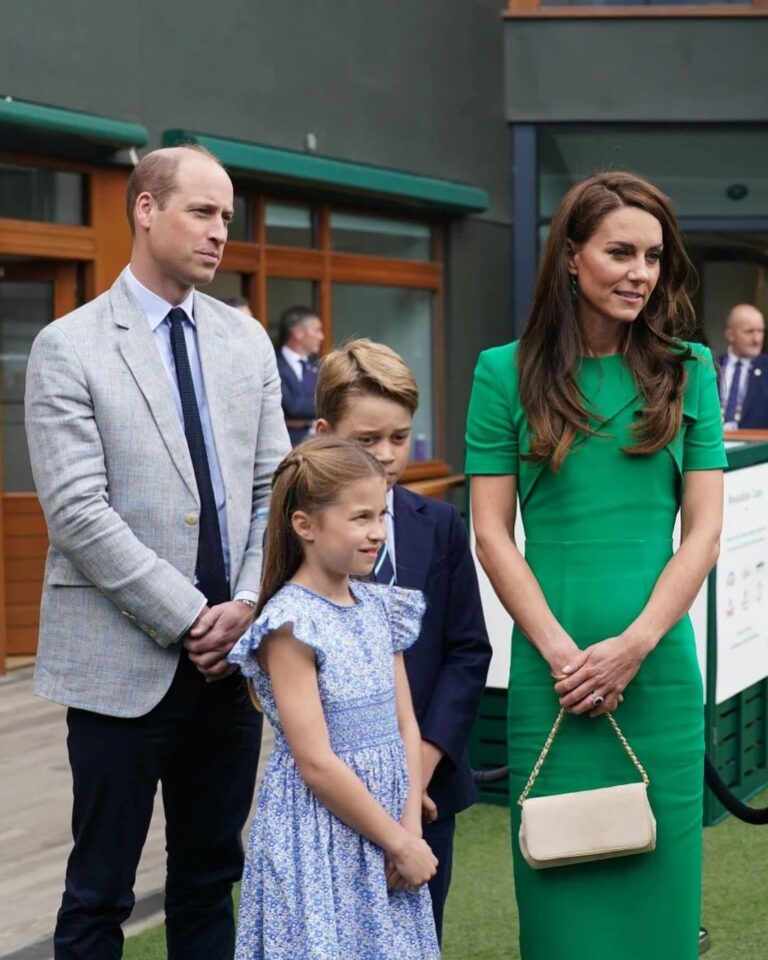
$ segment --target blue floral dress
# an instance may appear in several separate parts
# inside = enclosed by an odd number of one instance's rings
[[[387,891],[383,851],[333,815],[304,783],[282,732],[269,677],[260,668],[255,654],[264,635],[290,622],[294,637],[315,651],[319,690],[332,747],[394,819],[401,819],[408,792],[406,757],[397,722],[392,654],[406,649],[417,639],[425,604],[420,592],[353,581],[350,587],[355,603],[342,607],[296,584],[286,583],[266,606],[250,630],[228,656],[252,682],[275,733],[275,746],[266,768],[248,846],[240,906],[235,960],[440,960],[428,888],[424,886],[417,892]]]

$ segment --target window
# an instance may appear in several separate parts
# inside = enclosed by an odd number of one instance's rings
[[[253,311],[276,343],[279,318],[285,309],[298,304],[317,310],[325,328],[325,350],[353,336],[365,336],[384,342],[400,353],[415,372],[422,398],[415,422],[413,458],[428,461],[439,459],[442,453],[440,384],[442,380],[442,359],[436,347],[435,331],[440,329],[442,280],[441,233],[434,223],[413,217],[395,216],[290,196],[268,196],[242,183],[236,187],[236,195],[243,198],[243,219],[250,217],[250,238],[227,246],[218,276],[205,291],[219,297],[246,295]]]
[[[85,197],[85,179],[80,173],[6,163],[0,163],[0,218],[46,222],[71,225],[81,225],[86,223]]]
[[[333,286],[334,324],[334,335],[337,342],[354,337],[368,337],[373,340],[385,343],[409,361],[419,387],[420,403],[414,418],[412,456],[413,460],[425,460],[430,458],[433,441],[433,366],[432,329],[433,295],[428,291],[382,286],[358,285],[339,283]]]
[[[597,170],[623,169],[635,171],[653,182],[674,200],[677,214],[682,217],[768,217],[768,171],[764,159],[768,153],[768,128],[723,129],[703,127],[654,129],[617,126],[570,129],[543,128],[538,137],[539,167],[539,216],[548,221],[566,190],[584,177]]]

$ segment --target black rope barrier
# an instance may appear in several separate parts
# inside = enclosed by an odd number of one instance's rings
[[[768,824],[768,807],[760,808],[752,808],[738,798],[730,789],[721,778],[717,769],[710,759],[705,757],[705,783],[729,813],[746,823],[758,825]],[[497,782],[505,779],[508,775],[508,766],[502,766],[497,768],[482,770],[472,770],[472,776],[475,783],[486,784]]]
[[[508,766],[502,766],[502,767],[485,770],[472,770],[472,777],[475,783],[490,783],[497,782],[506,778],[508,774]]]
[[[746,823],[760,825],[768,824],[768,807],[760,808],[752,808],[735,796],[719,775],[717,768],[707,756],[705,762],[705,780],[708,787],[727,810],[736,817]]]

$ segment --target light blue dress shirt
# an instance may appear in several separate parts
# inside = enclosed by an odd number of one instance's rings
[[[215,445],[198,347],[194,308],[194,289],[178,306],[185,312],[187,322],[183,326],[184,334],[201,422],[220,528],[226,576],[229,580],[230,565],[225,490]],[[151,328],[170,382],[180,422],[183,430],[183,413],[171,344],[170,322],[167,318],[173,306],[141,284],[128,268],[125,275],[130,288],[146,316]],[[250,591],[238,591],[236,599],[257,599],[256,594]]]

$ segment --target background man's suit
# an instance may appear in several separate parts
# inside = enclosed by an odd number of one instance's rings
[[[282,408],[287,421],[306,421],[305,425],[299,426],[288,425],[288,431],[292,445],[295,446],[307,437],[309,427],[316,417],[314,397],[314,386],[316,382],[317,374],[315,363],[311,363],[312,383],[312,390],[306,390],[289,364],[278,348],[276,355],[278,372],[280,376],[282,389]]]
[[[761,354],[751,360],[751,365],[739,423],[739,429],[768,429],[768,355]],[[728,358],[726,353],[718,359],[722,370]]]
[[[404,653],[415,712],[422,738],[440,747],[445,754],[436,769],[427,791],[438,808],[438,821],[424,826],[424,836],[439,860],[439,870],[430,887],[439,930],[450,879],[455,814],[472,804],[477,798],[466,751],[468,737],[484,687],[492,653],[484,622],[475,568],[462,518],[452,505],[422,496],[397,485],[393,489],[393,502],[396,581],[398,586],[423,590],[427,604],[419,640]]]
[[[134,298],[123,274],[108,292],[44,329],[33,344],[27,375],[27,431],[36,486],[48,524],[50,543],[44,578],[35,692],[69,706],[70,760],[83,797],[72,815],[77,849],[79,828],[125,793],[124,805],[93,839],[108,903],[78,884],[76,865],[70,864],[60,920],[69,908],[103,914],[103,925],[119,924],[132,909],[132,884],[158,778],[162,775],[166,812],[176,811],[176,837],[170,836],[166,912],[170,941],[176,935],[175,956],[205,956],[205,935],[196,929],[207,915],[232,918],[228,892],[242,862],[238,833],[250,805],[259,745],[260,723],[235,675],[207,685],[179,644],[206,600],[194,584],[200,504],[191,458],[169,378],[147,319]],[[194,317],[215,445],[225,489],[231,591],[258,591],[263,533],[272,472],[289,445],[280,408],[280,389],[272,345],[259,323],[195,291]],[[127,743],[180,724],[194,762],[185,770],[176,749],[141,760],[141,771],[123,769],[120,758]],[[226,811],[236,825],[220,851],[222,862],[209,863],[197,845],[211,820]],[[57,942],[57,956],[119,957],[120,942],[91,949]],[[99,753],[114,767],[106,778],[90,766]],[[219,901],[205,900],[211,885],[211,871],[218,871]],[[73,740],[91,745],[73,756]],[[225,955],[218,940],[207,956]]]

